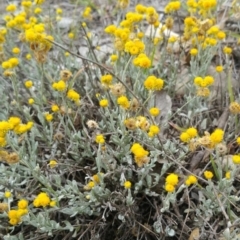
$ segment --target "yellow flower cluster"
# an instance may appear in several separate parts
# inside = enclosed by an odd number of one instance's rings
[[[154,91],[155,90],[161,90],[163,88],[164,82],[161,78],[158,78],[152,75],[148,77],[147,78],[144,82],[144,86],[146,89]]]
[[[41,192],[41,193],[37,195],[33,202],[33,206],[38,208],[39,207],[45,207],[49,206],[54,207],[56,205],[56,201],[50,199],[50,198],[48,194],[44,192]]]
[[[188,187],[189,186],[193,184],[196,184],[198,180],[197,179],[194,175],[189,175],[185,181],[185,183]]]
[[[55,90],[60,91],[60,92],[65,90],[67,86],[66,85],[65,81],[61,80],[57,82],[54,82],[52,85],[52,86]]]
[[[99,101],[99,105],[102,107],[107,107],[108,105],[108,100],[107,99],[103,99]]]
[[[138,67],[146,69],[151,67],[151,61],[147,56],[146,54],[142,53],[141,53],[133,60],[133,64]]]
[[[6,61],[3,61],[1,66],[2,66],[3,69],[11,69],[19,65],[19,61],[18,58],[11,58]]]
[[[137,39],[127,41],[125,45],[125,52],[127,52],[131,54],[132,55],[137,55],[143,52],[145,48],[145,44],[143,42],[136,38]]]
[[[112,83],[113,77],[111,74],[107,74],[100,77],[102,78],[100,79],[102,84],[104,84],[108,86]]]
[[[138,167],[142,167],[145,164],[149,162],[149,156],[148,158],[149,152],[144,149],[139,143],[134,143],[131,148],[131,151],[134,155],[135,163],[136,163]]]
[[[67,93],[67,98],[68,98],[76,103],[78,103],[80,99],[80,95],[74,90],[73,89],[69,89]]]
[[[102,134],[98,134],[97,136],[96,134],[95,141],[96,143],[100,144],[104,144],[105,142],[104,136]]]
[[[130,103],[127,97],[126,96],[122,96],[117,99],[118,106],[119,104],[122,108],[127,109],[130,107]]]
[[[101,179],[102,176],[103,178],[104,174],[101,172],[92,176],[92,180],[87,183],[84,187],[84,190],[90,190],[96,186],[96,185],[100,183]]]
[[[177,185],[179,180],[178,179],[178,175],[173,173],[172,173],[168,175],[165,180],[165,190],[168,192],[173,192],[175,190],[175,186]]]
[[[207,76],[203,78],[201,77],[195,77],[194,82],[194,83],[197,87],[197,96],[208,97],[210,95],[210,91],[208,87],[212,85],[214,82],[214,78],[211,76]]]
[[[240,155],[233,155],[232,158],[233,163],[236,164],[240,164]]]
[[[224,133],[225,132],[221,129],[215,129],[213,133],[211,135],[207,132],[205,132],[205,136],[202,137],[198,139],[198,144],[204,147],[212,149],[216,147],[217,145],[223,141]]]
[[[182,132],[180,136],[180,140],[183,142],[188,142],[192,139],[196,137],[197,137],[198,133],[196,128],[190,127],[192,128],[188,128],[186,131]]]
[[[90,7],[86,7],[83,12],[82,15],[83,18],[87,19],[91,19],[92,18],[91,13],[92,9]]]
[[[26,214],[28,213],[28,208],[27,210],[28,205],[28,201],[24,199],[22,199],[18,201],[18,209],[16,210],[9,210],[8,215],[9,219],[9,223],[12,225],[16,225],[21,222],[21,217]]]
[[[164,10],[166,12],[164,13],[169,13],[179,10],[181,6],[181,2],[179,1],[173,1],[169,2],[166,6]]]
[[[151,125],[149,128],[148,136],[151,137],[153,137],[159,133],[160,131],[159,127],[156,125]]]
[[[207,179],[212,179],[214,175],[213,174],[211,171],[204,171],[204,177]]]
[[[155,107],[152,107],[149,111],[150,114],[155,117],[159,115],[160,113],[160,112],[159,108]]]
[[[7,142],[6,138],[6,134],[11,130],[15,133],[17,134],[21,134],[26,132],[29,131],[32,127],[33,126],[33,122],[28,122],[27,124],[23,124],[21,123],[21,119],[17,117],[11,117],[7,120],[9,121],[0,121],[0,147],[2,147],[6,146]]]

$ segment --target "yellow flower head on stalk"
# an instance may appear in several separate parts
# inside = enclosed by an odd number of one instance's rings
[[[160,112],[159,108],[155,107],[154,107],[150,109],[149,112],[151,115],[155,117],[159,115],[160,113]]]
[[[130,189],[132,184],[131,183],[130,181],[125,181],[124,184],[125,189]]]
[[[58,105],[54,104],[53,106],[52,104],[51,110],[54,112],[58,112],[60,110]]]
[[[85,186],[84,187],[85,190],[90,190],[95,187],[95,182],[93,181],[89,181],[91,182],[87,182],[89,183]]]
[[[151,125],[149,128],[148,136],[151,137],[153,137],[158,134],[160,130],[158,126],[156,125]]]
[[[102,107],[107,107],[108,105],[108,100],[107,99],[103,99],[99,101],[99,105]]]
[[[46,113],[44,114],[46,121],[51,122],[53,119],[53,115],[49,113]]]
[[[21,209],[26,209],[28,206],[28,201],[24,199],[22,199],[18,201],[18,208]]]
[[[97,136],[96,134],[95,141],[96,143],[100,144],[104,144],[105,142],[104,136],[102,134],[98,134]]]
[[[59,163],[55,160],[50,160],[49,163],[50,168],[55,168],[58,164]]]
[[[54,82],[52,85],[52,86],[55,90],[60,91],[60,92],[65,91],[66,87],[67,87],[65,81],[61,80],[57,82]]]
[[[189,175],[185,181],[185,183],[188,187],[189,186],[193,184],[196,184],[198,180],[197,179],[194,175]]]
[[[12,195],[10,191],[6,191],[4,194],[5,199],[6,198],[10,198]]]
[[[215,145],[223,141],[224,133],[225,132],[221,129],[216,129],[210,136],[211,142],[215,144]]]
[[[28,101],[29,105],[30,105],[34,104],[35,100],[33,98],[29,98]]]
[[[21,123],[21,119],[18,117],[10,117],[8,120],[9,123],[12,124],[13,128]]]
[[[34,199],[33,204],[34,207],[47,207],[50,203],[51,199],[50,201],[50,198],[47,193],[43,192],[39,194],[38,194],[36,198]]]
[[[130,103],[127,97],[126,96],[122,96],[117,99],[118,106],[119,104],[122,108],[127,109],[130,107]]]
[[[26,88],[31,88],[33,86],[33,82],[29,80],[24,83]]]
[[[110,85],[112,82],[112,81],[113,78],[111,74],[105,74],[107,75],[103,75],[101,78],[101,83],[106,85]]]
[[[233,163],[236,164],[240,164],[240,155],[233,155],[232,158]]]
[[[179,180],[178,179],[178,175],[173,173],[172,173],[168,175],[165,180],[166,184],[170,184],[174,186],[176,186],[177,185]]]
[[[71,100],[76,102],[80,100],[80,96],[75,90],[71,89],[69,91],[68,89],[67,96],[70,100]]]
[[[171,193],[174,192],[175,189],[174,185],[166,183],[165,185],[165,189],[166,191]]]
[[[211,171],[204,171],[204,177],[207,179],[212,179],[214,175],[213,174]]]

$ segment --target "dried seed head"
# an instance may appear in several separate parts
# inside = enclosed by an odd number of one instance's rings
[[[118,83],[113,85],[109,88],[111,88],[111,92],[114,96],[119,97],[125,94],[126,90],[124,86],[120,83]]]
[[[11,153],[7,156],[6,161],[7,163],[12,164],[19,162],[19,157],[17,153]]]
[[[139,108],[139,103],[137,99],[135,98],[131,100],[130,105],[130,110],[134,111],[135,113]]]
[[[62,70],[60,73],[60,78],[64,81],[68,81],[70,77],[71,79],[72,75],[72,74],[69,70],[65,69],[66,70]]]
[[[93,120],[88,120],[87,123],[88,128],[91,129],[95,129],[99,127],[97,123],[98,122],[96,122]]]

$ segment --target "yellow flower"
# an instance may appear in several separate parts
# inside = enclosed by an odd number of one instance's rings
[[[210,171],[204,171],[204,177],[207,179],[212,179],[213,177],[213,173]]]
[[[10,218],[9,223],[14,226],[15,225],[17,225],[20,221],[20,219],[18,218]]]
[[[13,12],[17,9],[16,5],[12,4],[10,4],[6,7],[6,11],[9,12]]]
[[[9,123],[13,125],[13,127],[14,127],[20,124],[21,123],[21,119],[18,117],[10,117],[8,120]]]
[[[55,207],[56,205],[56,201],[52,200],[52,202],[51,200],[49,204],[50,206],[51,207]]]
[[[59,163],[55,160],[50,160],[49,164],[50,168],[55,168],[58,164]]]
[[[215,144],[217,144],[223,141],[224,131],[221,129],[216,129],[210,136],[211,141]]]
[[[28,60],[32,59],[31,58],[31,54],[27,53],[29,54],[26,54],[25,58]]]
[[[215,68],[217,72],[222,72],[223,70],[223,66],[219,65],[220,66],[216,66],[216,68]]]
[[[130,107],[130,103],[127,97],[126,96],[122,96],[118,98],[117,101],[117,102],[122,108],[127,109]]]
[[[78,93],[72,89],[70,89],[67,93],[67,97],[71,100],[75,101],[76,102],[80,99],[80,95]]]
[[[43,192],[39,194],[38,194],[36,198],[34,199],[33,204],[34,207],[45,207],[49,205],[50,203],[50,199],[47,193]]]
[[[190,53],[192,56],[196,56],[198,54],[198,50],[196,48],[192,48],[190,51]]]
[[[192,127],[193,128],[188,128],[186,131],[187,134],[192,138],[196,137],[198,134],[197,129]]]
[[[95,139],[96,143],[101,144],[105,143],[105,140],[103,135],[101,134],[97,135],[96,135]]]
[[[186,143],[190,141],[191,137],[187,132],[182,132],[180,136],[180,140],[183,142],[187,142]]]
[[[18,208],[21,209],[26,209],[28,206],[28,201],[24,199],[22,199],[18,201]]]
[[[232,158],[233,163],[236,164],[240,164],[240,155],[233,155]]]
[[[62,9],[61,8],[57,8],[56,10],[56,14],[57,14],[61,15],[62,13]]]
[[[59,110],[59,109],[58,105],[54,104],[53,106],[52,104],[51,110],[54,112],[58,112]]]
[[[125,189],[130,189],[132,184],[131,183],[130,181],[125,181],[124,184]]]
[[[12,50],[12,53],[17,54],[21,53],[20,52],[20,49],[18,47],[14,47]]]
[[[240,145],[240,138],[239,136],[236,140],[237,144]]]
[[[103,99],[99,101],[99,105],[102,107],[107,107],[108,105],[108,100],[107,99]]]
[[[166,184],[170,184],[174,186],[178,184],[178,176],[179,175],[172,173],[168,175],[165,180]]]
[[[191,186],[189,185],[193,184],[197,183],[197,178],[193,175],[189,175],[187,179],[186,178],[185,183],[187,186]]]
[[[225,175],[226,180],[227,179],[230,179],[231,177],[231,172],[229,171],[227,171]]]
[[[172,184],[168,184],[168,182],[165,186],[165,189],[166,191],[171,193],[172,192],[176,189],[175,188]]]
[[[6,191],[4,194],[5,199],[6,198],[10,198],[12,195],[10,191]]]
[[[90,189],[94,188],[95,184],[94,181],[90,181],[85,187],[84,185],[84,189],[87,190],[92,190]]]
[[[110,57],[110,58],[112,62],[116,62],[118,58],[119,57],[115,54],[112,54]]]
[[[223,52],[226,54],[231,54],[232,52],[232,48],[226,46],[223,48]]]
[[[151,115],[155,117],[159,115],[160,111],[157,107],[154,107],[150,109],[149,112]]]
[[[69,32],[71,33],[68,33],[68,37],[71,39],[73,39],[75,36],[73,32]]]
[[[46,120],[49,122],[51,122],[53,119],[53,115],[48,113],[45,113],[44,115]]]
[[[65,81],[61,80],[57,82],[54,82],[52,85],[52,86],[55,90],[60,91],[64,91],[66,89],[66,85]]]
[[[101,83],[108,85],[110,85],[112,83],[112,79],[113,79],[112,75],[108,74],[104,75],[101,77]]]
[[[26,88],[31,88],[33,86],[33,82],[29,80],[24,83]]]
[[[38,7],[34,9],[34,13],[36,14],[40,14],[42,11],[42,9]]]
[[[33,98],[29,98],[28,101],[28,103],[31,105],[35,103],[33,102],[35,102]]]

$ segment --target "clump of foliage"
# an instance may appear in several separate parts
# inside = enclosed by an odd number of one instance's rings
[[[240,137],[240,126],[239,117],[240,109],[237,61],[232,43],[239,43],[239,35],[224,30],[223,22],[239,10],[239,5],[235,0],[226,8],[221,0],[207,0],[169,1],[164,10],[165,18],[161,20],[155,7],[139,4],[131,8],[127,0],[119,0],[110,13],[108,6],[82,5],[78,1],[71,4],[74,9],[51,8],[47,0],[21,1],[18,5],[8,4],[3,15],[4,22],[0,30],[0,51],[1,71],[0,92],[1,96],[0,123],[0,235],[2,239],[194,239],[237,239],[239,234],[238,185]],[[95,23],[104,16],[108,16],[100,30],[94,31]],[[110,44],[101,44],[101,38],[106,39]],[[180,10],[185,14],[181,24]],[[81,51],[83,45],[86,51]]]

